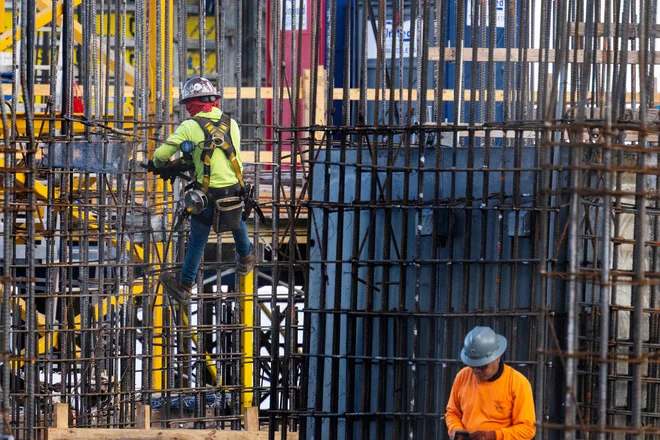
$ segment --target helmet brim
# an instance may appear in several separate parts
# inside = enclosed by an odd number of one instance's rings
[[[179,100],[179,103],[185,104],[185,103],[195,99],[207,96],[214,97],[217,99],[221,98],[220,94],[207,92],[208,93],[201,93],[185,98]]]
[[[489,356],[485,358],[475,359],[468,357],[463,347],[460,354],[462,362],[468,366],[473,367],[481,367],[490,363],[494,361],[502,356],[506,350],[507,346],[507,342],[506,338],[500,335],[497,335],[498,345],[498,349]]]

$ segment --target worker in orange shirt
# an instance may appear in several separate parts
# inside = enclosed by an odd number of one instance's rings
[[[461,353],[461,359],[467,366],[460,371],[454,381],[446,411],[446,422],[450,437],[456,440],[460,438],[475,440],[521,440],[532,439],[535,434],[535,412],[531,386],[525,376],[502,362],[501,358],[507,347],[507,339],[497,334],[490,327],[476,327],[466,335]]]

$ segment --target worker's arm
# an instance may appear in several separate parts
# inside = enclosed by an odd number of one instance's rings
[[[463,376],[459,373],[454,381],[446,409],[445,419],[450,436],[455,430],[465,430],[462,420],[463,413],[461,407],[461,403],[458,397],[458,393],[463,385]]]
[[[236,152],[236,156],[240,166],[241,172],[243,171],[243,167],[241,155],[241,151],[240,147],[241,139],[240,129],[237,123],[234,119],[231,119],[230,134],[234,148]]]
[[[534,403],[531,386],[528,380],[521,375],[517,375],[513,381],[513,391],[514,397],[512,413],[512,426],[505,428],[496,430],[497,440],[528,440],[534,437],[536,430],[535,423],[536,421]]]
[[[189,121],[195,122],[191,120],[186,120],[166,139],[168,140],[155,150],[153,158],[154,166],[158,168],[165,166],[171,157],[180,150],[180,145],[185,141],[190,139],[190,126]]]

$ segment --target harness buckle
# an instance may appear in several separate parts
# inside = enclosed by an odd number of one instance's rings
[[[215,147],[222,147],[222,146],[225,142],[224,135],[220,133],[217,133],[212,135],[211,141]]]

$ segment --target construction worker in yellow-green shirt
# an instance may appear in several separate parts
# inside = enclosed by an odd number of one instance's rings
[[[256,260],[248,234],[242,209],[218,212],[215,201],[242,199],[246,188],[242,178],[242,162],[240,156],[240,131],[236,121],[223,114],[219,107],[220,96],[210,81],[201,77],[195,77],[185,83],[180,102],[184,104],[191,118],[182,122],[161,146],[155,150],[151,169],[156,173],[167,168],[173,155],[181,150],[184,161],[193,162],[196,179],[195,189],[186,193],[186,206],[191,216],[189,240],[181,272],[163,272],[160,277],[161,284],[171,297],[181,304],[187,304],[191,296],[197,273],[211,229],[219,214],[234,216],[228,220],[236,247],[236,272],[242,276],[253,270]]]
[[[490,327],[476,327],[466,335],[461,353],[461,359],[467,366],[460,371],[454,381],[446,411],[445,418],[450,436],[455,440],[528,440],[533,438],[536,430],[534,402],[530,383],[522,374],[502,362],[501,358],[507,347],[507,339],[497,334]]]

